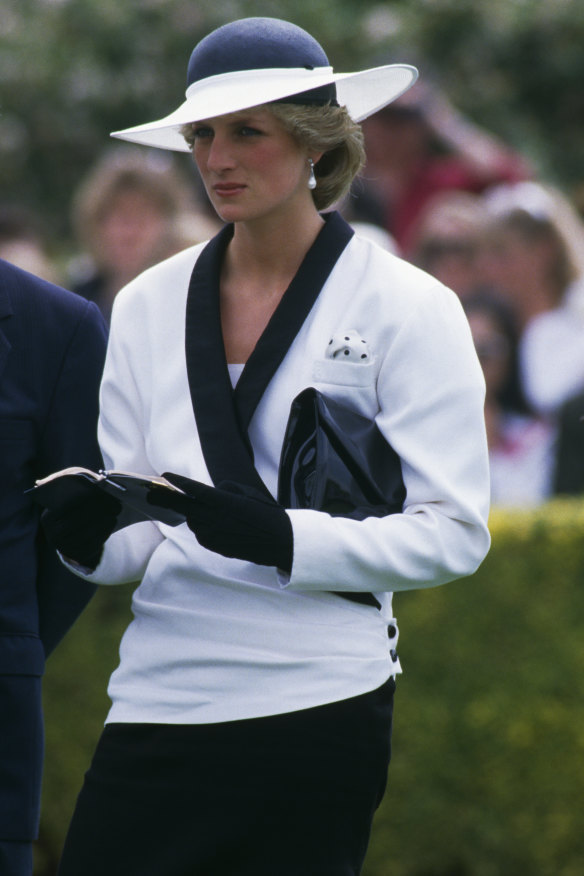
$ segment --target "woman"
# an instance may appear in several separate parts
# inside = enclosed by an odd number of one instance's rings
[[[85,250],[70,266],[71,281],[69,285],[72,290],[97,303],[105,317],[109,321],[114,298],[119,290],[142,271],[193,243],[202,241],[219,230],[198,208],[194,197],[189,197],[186,181],[176,173],[175,168],[158,152],[155,156],[145,150],[122,146],[103,155],[83,182],[74,198],[72,219],[78,240]]]
[[[482,267],[488,282],[508,298],[519,316],[521,332],[519,356],[523,386],[529,404],[538,414],[554,422],[561,405],[584,388],[584,345],[582,339],[584,328],[584,227],[572,206],[558,190],[532,182],[524,182],[514,186],[498,187],[485,197],[490,216],[487,238],[488,245]]]
[[[393,692],[399,667],[390,591],[435,585],[473,571],[488,550],[488,477],[483,415],[483,378],[457,297],[434,280],[367,241],[358,239],[338,214],[319,214],[343,195],[362,161],[361,134],[354,121],[396,96],[414,80],[414,70],[398,66],[355,74],[333,74],[321,45],[295,25],[272,19],[245,19],[215,30],[195,48],[189,66],[187,100],[171,117],[117,135],[166,148],[191,149],[207,191],[225,227],[209,244],[192,248],[149,270],[120,292],[116,300],[102,392],[100,435],[106,466],[151,473],[165,472],[186,491],[187,525],[138,524],[114,533],[116,502],[104,515],[90,503],[48,518],[54,542],[64,555],[88,567],[85,577],[105,585],[141,581],[133,600],[134,619],[122,639],[120,665],[111,678],[112,709],[78,804],[64,853],[60,874],[261,874],[335,876],[360,873],[374,811],[383,793],[389,759]],[[400,456],[408,495],[403,513],[360,521],[303,509],[288,512],[275,501],[280,450],[292,399],[309,384],[375,420]],[[343,591],[364,596],[360,602],[338,595]]]
[[[475,295],[482,285],[480,258],[485,226],[485,208],[479,196],[466,192],[454,190],[435,195],[422,212],[418,221],[409,260],[455,291],[463,303]]]

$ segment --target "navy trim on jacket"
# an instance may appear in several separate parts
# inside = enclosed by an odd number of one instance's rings
[[[287,353],[335,265],[354,233],[338,212],[324,215],[325,224],[304,259],[247,362],[235,389],[231,385],[226,360],[221,327],[219,290],[221,266],[226,249],[233,235],[233,225],[226,226],[208,243],[197,260],[190,281],[187,303],[185,344],[188,376],[193,408],[205,461],[214,484],[227,480],[251,486],[266,493],[266,488],[255,469],[252,450],[247,433],[250,422],[265,390]]]

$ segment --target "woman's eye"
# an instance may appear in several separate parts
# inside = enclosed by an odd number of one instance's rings
[[[195,140],[200,139],[204,139],[212,136],[212,129],[204,127],[193,128],[193,136]]]
[[[253,136],[257,136],[261,134],[259,130],[249,126],[242,126],[239,130],[239,135],[246,137]]]

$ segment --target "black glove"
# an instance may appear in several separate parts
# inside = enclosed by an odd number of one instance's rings
[[[104,543],[114,530],[117,519],[122,509],[121,503],[112,496],[92,486],[85,495],[66,502],[60,508],[46,509],[41,516],[41,522],[48,542],[66,558],[72,560],[89,569],[94,570],[99,563],[103,550]]]
[[[164,477],[187,495],[154,489],[149,495],[149,502],[155,506],[172,508],[185,514],[187,523],[201,545],[206,548],[227,557],[236,558],[267,566],[274,566],[289,573],[292,567],[293,539],[291,522],[283,507],[251,488],[229,482],[222,482],[215,488],[173,473],[164,473]]]

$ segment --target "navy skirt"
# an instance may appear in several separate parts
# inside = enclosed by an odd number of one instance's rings
[[[364,695],[302,711],[248,720],[200,725],[106,724],[81,791],[65,845],[58,876],[235,876],[355,876],[361,872],[374,813],[384,793],[390,757],[394,680],[390,678],[382,687]]]

